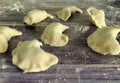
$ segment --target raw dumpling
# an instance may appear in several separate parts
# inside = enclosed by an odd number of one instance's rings
[[[120,53],[120,47],[119,43],[116,39],[117,34],[120,32],[120,26],[113,26],[115,27],[111,26],[113,27],[105,27],[101,29],[96,30],[96,31],[87,38],[87,42],[89,47],[96,52],[106,55],[107,54],[116,55]]]
[[[16,48],[12,51],[12,63],[17,66],[25,72],[23,73],[30,72],[38,72],[47,70],[48,68],[58,63],[58,58],[54,55],[50,53],[46,52],[39,47],[42,46],[42,43],[37,40],[30,40],[28,41],[20,42],[18,43]]]
[[[4,34],[0,33],[0,53],[3,53],[7,51],[8,47],[8,42],[6,36]]]
[[[23,21],[27,24],[30,25],[35,24],[44,20],[48,17],[52,19],[55,18],[53,16],[49,14],[44,10],[40,10],[34,9],[36,10],[30,10],[32,11],[28,12],[29,13],[25,16]]]
[[[0,26],[0,33],[5,35],[8,41],[13,37],[16,36],[22,35],[22,32],[19,31],[13,28],[8,27],[4,26]]]
[[[67,21],[69,19],[72,14],[72,13],[79,12],[81,15],[83,11],[79,8],[74,6],[69,6],[67,7],[66,7],[62,9],[56,13],[58,18],[64,21]]]
[[[5,53],[7,51],[8,47],[8,42],[12,37],[22,35],[22,32],[19,31],[15,29],[4,26],[0,26],[0,53]]]
[[[52,23],[48,25],[45,29],[40,38],[45,44],[49,44],[50,46],[54,46],[58,47],[65,46],[68,42],[69,39],[68,36],[67,36],[61,33],[65,30],[69,28],[68,27],[62,24],[58,23]]]
[[[99,28],[105,27],[106,26],[105,19],[105,14],[103,10],[99,10],[92,7],[91,7],[87,9],[88,14],[92,23],[94,24]]]

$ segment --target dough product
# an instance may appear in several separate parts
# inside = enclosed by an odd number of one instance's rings
[[[68,29],[68,27],[62,24],[58,23],[52,23],[48,25],[45,29],[40,38],[45,44],[49,44],[50,46],[54,46],[58,47],[65,46],[68,42],[69,39],[68,36],[67,36],[64,34],[62,34],[63,31],[67,29]]]
[[[15,29],[4,26],[0,26],[0,53],[5,53],[7,51],[8,47],[8,42],[12,37],[22,35],[22,32],[19,31]]]
[[[105,27],[106,26],[105,19],[105,14],[103,10],[99,10],[95,8],[91,7],[87,9],[88,14],[92,23],[94,24],[99,28]]]
[[[19,31],[13,28],[8,27],[4,26],[0,26],[0,33],[5,35],[8,41],[13,37],[16,36],[22,35],[22,32]]]
[[[58,18],[64,21],[67,21],[70,17],[72,14],[72,13],[79,12],[81,15],[83,11],[79,8],[74,6],[68,6],[64,8],[59,11],[56,12],[58,13],[56,13]]]
[[[120,32],[120,26],[112,26],[110,27],[105,27],[101,29],[96,30],[96,31],[87,38],[87,42],[89,47],[96,52],[106,55],[107,54],[116,55],[120,53],[120,47],[119,43],[116,39],[117,34]]]
[[[12,51],[12,63],[17,66],[25,72],[23,73],[30,72],[38,72],[47,70],[49,68],[54,65],[58,63],[58,58],[54,55],[50,53],[46,52],[39,47],[42,46],[42,43],[37,40],[30,40],[28,41],[20,42],[18,43],[16,48]]]
[[[55,18],[51,15],[49,14],[44,10],[40,10],[37,9],[33,10],[29,11],[31,12],[27,12],[29,13],[25,16],[23,21],[27,24],[30,25],[35,24],[44,20],[48,17],[52,19]]]
[[[6,36],[4,34],[0,33],[0,53],[3,53],[7,51],[8,47],[8,42]]]

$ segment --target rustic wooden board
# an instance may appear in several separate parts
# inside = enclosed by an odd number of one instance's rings
[[[105,80],[114,80],[112,81],[105,81],[105,82],[112,83],[117,83],[113,81],[116,80],[120,80],[119,75],[119,71],[116,70],[116,67],[119,67],[120,60],[120,56],[106,56],[93,52],[87,45],[87,44],[86,40],[89,35],[96,30],[96,26],[92,25],[88,18],[88,16],[86,12],[86,9],[91,6],[105,10],[107,26],[108,25],[120,24],[120,1],[118,0],[71,0],[67,1],[63,0],[50,0],[52,1],[46,0],[21,0],[22,2],[21,3],[17,2],[17,4],[20,10],[20,12],[15,9],[12,10],[8,8],[7,7],[6,9],[3,4],[8,4],[5,6],[15,7],[12,5],[16,3],[15,1],[11,2],[8,1],[10,0],[6,0],[4,1],[0,1],[0,4],[3,5],[3,6],[0,6],[0,25],[4,25],[12,27],[17,29],[23,32],[22,36],[12,38],[9,42],[9,48],[7,52],[3,54],[0,54],[0,83],[7,83],[9,80],[9,83],[29,83],[54,83],[58,82],[62,83],[66,82],[67,83],[88,83],[88,81],[92,83],[99,83],[98,81],[101,80],[101,82],[100,83],[104,83],[104,79]],[[38,73],[24,74],[23,75],[21,70],[20,70],[12,64],[11,60],[12,56],[11,57],[11,52],[16,46],[18,42],[18,41],[22,41],[34,39],[37,39],[41,41],[39,38],[43,31],[45,27],[46,26],[50,23],[52,23],[53,22],[59,22],[69,26],[70,28],[71,29],[65,31],[64,33],[68,35],[70,39],[69,44],[63,47],[51,47],[48,45],[43,44],[42,48],[47,51],[57,55],[59,59],[59,61],[58,65],[52,67],[48,70],[44,72]],[[22,21],[24,16],[28,11],[32,9],[37,9],[44,9],[50,13],[55,16],[54,20],[47,19],[41,23],[38,24],[31,27],[27,27]],[[79,16],[79,14],[75,14],[71,17],[69,21],[65,22],[63,22],[57,18],[55,14],[55,12],[63,7],[69,5],[74,5],[81,8],[84,12],[83,15]],[[94,79],[96,81],[90,81],[90,79]],[[120,40],[118,34],[118,41]],[[23,9],[21,7],[22,5]]]

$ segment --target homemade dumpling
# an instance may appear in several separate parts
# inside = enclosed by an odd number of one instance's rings
[[[105,27],[106,26],[105,19],[105,14],[103,10],[99,10],[95,8],[91,7],[87,9],[88,14],[92,23],[94,24],[99,28]]]
[[[5,35],[0,33],[0,53],[3,53],[7,51],[8,47],[8,43],[7,39]]]
[[[66,21],[71,17],[72,13],[78,12],[78,13],[82,14],[83,11],[79,8],[74,6],[68,6],[62,9],[56,13],[58,18],[64,21]]]
[[[42,43],[37,40],[30,40],[28,41],[20,42],[18,43],[16,48],[12,51],[12,63],[17,66],[25,72],[23,73],[30,72],[38,72],[47,70],[49,68],[54,65],[58,63],[58,58],[54,55],[45,51],[40,48],[41,45],[42,47]]]
[[[67,29],[68,29],[68,27],[62,24],[58,23],[52,23],[48,25],[45,29],[40,38],[45,44],[49,44],[50,46],[54,46],[59,47],[64,46],[68,43],[69,39],[68,36],[67,36],[64,34],[62,34],[63,31]]]
[[[23,21],[27,24],[30,25],[35,24],[44,20],[48,17],[52,19],[55,18],[50,14],[49,14],[44,10],[40,10],[37,9],[33,10],[29,11],[31,12],[27,12],[29,13],[25,16]]]
[[[120,26],[114,26],[110,27],[105,27],[101,29],[96,30],[96,31],[87,38],[87,42],[89,47],[96,52],[106,55],[108,54],[112,55],[116,55],[120,53],[120,47],[119,43],[116,39],[117,34],[120,32]]]
[[[13,37],[16,36],[22,35],[22,32],[19,31],[13,28],[12,28],[5,26],[0,26],[0,33],[5,35],[8,41]]]
[[[12,37],[22,35],[22,32],[19,31],[15,29],[4,26],[0,26],[0,53],[5,53],[7,51],[8,47],[8,42]]]

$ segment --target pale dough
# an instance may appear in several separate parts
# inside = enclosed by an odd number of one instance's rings
[[[29,13],[25,16],[23,21],[27,24],[30,25],[35,24],[44,20],[48,17],[52,19],[55,18],[51,15],[49,14],[44,10],[40,10],[37,9],[33,10],[29,11],[31,12],[27,12]]]
[[[66,21],[71,17],[72,13],[79,12],[81,15],[83,11],[79,8],[74,6],[68,6],[64,8],[59,11],[56,12],[58,13],[56,13],[58,18],[64,21]]]
[[[42,47],[42,43],[37,40],[30,40],[28,41],[20,42],[18,43],[16,48],[12,51],[12,63],[17,66],[25,72],[23,73],[30,72],[38,72],[47,70],[49,68],[54,65],[58,63],[58,58],[54,55],[45,51],[40,48],[41,45]]]
[[[8,42],[6,36],[4,34],[0,33],[0,53],[3,53],[7,51],[8,47]]]
[[[96,25],[98,28],[102,28],[106,26],[105,19],[105,14],[103,10],[99,10],[95,8],[91,7],[87,9],[88,14],[92,23]]]
[[[117,34],[120,32],[120,26],[113,26],[109,27],[105,27],[101,29],[96,30],[96,31],[87,38],[87,42],[89,47],[96,52],[106,55],[108,54],[112,55],[116,55],[120,53],[120,47],[119,43],[116,39]]]
[[[67,29],[69,29],[67,28],[69,27],[62,24],[58,23],[52,23],[48,25],[45,29],[40,38],[45,44],[49,44],[50,46],[54,46],[58,47],[65,46],[67,44],[69,40],[68,36],[67,36],[64,34],[62,34],[63,31]]]
[[[12,37],[22,35],[22,32],[19,31],[15,29],[4,26],[0,26],[0,53],[5,53],[7,51],[8,47],[8,42]]]

